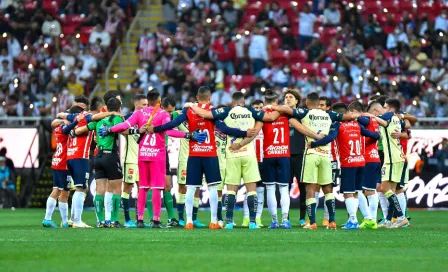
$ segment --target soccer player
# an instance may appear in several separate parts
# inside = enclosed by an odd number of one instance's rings
[[[140,132],[145,134],[140,138],[139,149],[139,160],[138,158],[140,182],[139,183],[139,190],[137,210],[138,215],[137,228],[144,228],[143,218],[148,190],[151,188],[152,192],[153,214],[153,223],[152,228],[165,228],[160,221],[161,199],[162,190],[165,188],[166,155],[165,140],[164,133],[147,133],[148,119],[152,118],[151,123],[157,125],[161,125],[170,121],[170,117],[168,113],[156,106],[160,101],[160,95],[156,88],[147,93],[149,107],[134,112],[131,117],[122,123],[111,127],[104,127],[101,134],[106,135],[111,132],[116,133],[124,131],[134,126],[138,125]],[[174,130],[170,130],[165,133],[172,137],[185,138],[185,137],[200,141],[204,140],[205,136],[197,133],[193,135]]]
[[[319,141],[308,143],[308,147],[315,148],[327,144],[335,139],[339,150],[341,167],[341,187],[344,195],[347,211],[349,214],[349,220],[342,229],[352,230],[359,228],[358,222],[356,214],[358,209],[358,192],[362,190],[363,175],[365,163],[364,154],[364,148],[362,135],[379,139],[379,134],[374,132],[369,131],[355,121],[337,122],[333,124],[329,135]],[[333,107],[334,111],[340,114],[345,114],[347,111],[347,106],[342,103],[336,103]],[[329,228],[335,229],[334,217],[331,216],[332,210],[334,213],[334,203],[326,203],[330,213],[330,221]]]
[[[264,137],[261,129],[255,139],[255,147],[258,166],[259,171],[261,179],[257,184],[256,192],[257,194],[257,202],[258,200],[256,211],[256,223],[258,227],[263,227],[261,220],[261,218],[264,206],[264,198],[265,186],[262,181],[266,179],[264,178],[263,163],[263,139]],[[249,213],[249,209],[247,201],[247,193],[243,205],[244,212],[244,216],[242,226],[244,227],[248,227],[250,223]],[[257,111],[262,110],[264,106],[264,102],[261,100],[254,100],[252,103],[252,107]],[[222,176],[225,172],[225,166],[223,171],[220,172]],[[225,156],[225,146],[223,150]],[[225,159],[223,164],[225,165]],[[220,168],[221,166],[221,160],[220,162]]]
[[[138,183],[139,179],[138,164],[138,144],[137,142],[140,137],[140,134],[130,134],[125,136],[126,142],[122,159],[124,171],[123,174],[123,190],[121,194],[121,198],[125,220],[124,226],[128,228],[135,228],[136,224],[131,219],[129,212],[130,202],[130,195],[132,191],[134,184]],[[148,101],[145,95],[139,93],[134,96],[134,112],[141,110],[148,106]],[[129,118],[133,112],[131,112],[125,116],[125,120]],[[139,129],[135,125],[132,129]]]
[[[69,184],[69,175],[67,167],[67,149],[68,135],[71,130],[77,123],[69,124],[67,120],[55,119],[51,125],[55,133],[56,145],[56,150],[52,157],[53,180],[53,189],[47,200],[45,217],[41,224],[45,227],[58,228],[57,226],[51,218],[58,199],[59,199],[59,204],[58,204],[62,220],[61,227],[64,228],[68,228],[68,199],[70,191]],[[78,106],[74,106],[70,109],[70,113],[80,113],[83,109]]]
[[[209,227],[211,229],[220,229],[221,227],[218,223],[217,217],[218,199],[217,185],[222,182],[219,170],[219,161],[217,155],[217,149],[214,131],[215,131],[215,125],[212,121],[204,119],[195,108],[185,108],[182,113],[174,120],[166,125],[153,128],[154,132],[158,132],[173,128],[179,125],[183,122],[187,122],[188,128],[191,133],[199,131],[207,136],[207,140],[202,143],[195,143],[190,141],[189,146],[189,157],[187,163],[187,172],[186,183],[187,187],[185,203],[187,216],[187,220],[186,229],[193,229],[194,227],[192,215],[193,211],[193,205],[194,195],[198,187],[202,185],[203,174],[207,183],[210,195],[210,199],[211,221]],[[203,86],[198,89],[196,97],[199,103],[197,108],[202,109],[207,112],[211,112],[212,107],[210,103],[211,90],[207,87]],[[239,134],[247,136],[247,132],[243,131],[237,131],[236,134]]]
[[[392,133],[402,133],[402,124],[399,118],[395,115],[386,117],[382,114],[389,112],[398,112],[400,108],[400,102],[396,99],[387,99],[383,108],[380,103],[373,102],[370,106],[370,110],[378,115],[377,120],[381,127],[380,129],[382,137],[381,136],[384,154],[384,163],[382,169],[382,178],[381,187],[382,191],[389,201],[390,209],[397,214],[398,218],[395,224],[391,222],[392,216],[391,212],[388,212],[385,223],[383,224],[379,223],[378,227],[395,228],[404,226],[408,224],[408,220],[403,214],[397,195],[395,194],[397,186],[400,182],[404,167],[405,156],[402,150],[399,139],[395,139],[392,135]],[[386,124],[382,122],[386,120]]]

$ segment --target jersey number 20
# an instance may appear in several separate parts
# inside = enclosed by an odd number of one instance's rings
[[[350,149],[350,156],[354,156],[359,155],[357,156],[361,155],[361,147],[360,142],[361,141],[357,140],[355,142],[352,140],[349,141]]]

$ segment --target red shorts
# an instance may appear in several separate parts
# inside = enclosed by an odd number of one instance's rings
[[[138,161],[139,175],[139,188],[161,189],[165,189],[166,164],[165,160],[159,160],[155,161]]]

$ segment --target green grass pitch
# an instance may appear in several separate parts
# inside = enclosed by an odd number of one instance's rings
[[[448,213],[443,211],[411,211],[412,220],[410,228],[390,230],[383,229],[375,230],[345,231],[339,229],[335,231],[326,230],[321,227],[316,231],[307,231],[298,227],[298,210],[291,211],[294,225],[292,230],[271,230],[264,228],[260,230],[234,229],[233,231],[200,229],[189,231],[182,229],[153,230],[149,229],[45,229],[41,225],[45,210],[37,209],[10,211],[0,209],[0,271],[179,271],[311,271],[407,271],[444,271],[448,262]],[[85,211],[83,217],[87,223],[93,225],[95,221],[94,211]],[[203,223],[209,223],[209,212],[200,210],[199,217]],[[346,211],[338,210],[337,214],[339,226],[346,220]],[[269,212],[265,209],[263,221],[266,226],[269,222]],[[237,211],[235,217],[238,224],[242,222],[242,213]],[[52,216],[56,223],[61,219],[57,209]],[[322,210],[317,215],[322,219]]]

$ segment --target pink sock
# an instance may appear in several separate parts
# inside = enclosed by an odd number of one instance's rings
[[[161,205],[161,190],[159,189],[153,189],[152,192],[153,213],[153,220],[156,221],[160,221]]]
[[[147,188],[140,188],[139,190],[138,197],[137,208],[138,220],[143,220],[144,216],[144,211],[145,209],[147,196],[148,190]]]

